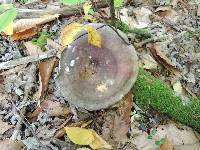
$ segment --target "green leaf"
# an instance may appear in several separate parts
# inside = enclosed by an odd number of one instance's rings
[[[47,32],[43,32],[45,31],[41,32],[39,37],[37,39],[35,38],[32,39],[32,43],[35,45],[39,46],[42,50],[43,51],[45,51],[45,46],[47,43],[47,38],[50,38],[51,36],[52,35]]]
[[[155,141],[155,144],[159,146],[165,143],[166,139],[167,138],[162,138],[161,140]]]
[[[114,0],[114,7],[117,8],[124,6],[123,5],[123,0]]]
[[[16,8],[14,8],[12,4],[4,4],[0,5],[0,32],[1,32],[14,20],[17,14],[17,12]]]
[[[68,5],[76,5],[86,2],[86,0],[60,0],[63,4]]]

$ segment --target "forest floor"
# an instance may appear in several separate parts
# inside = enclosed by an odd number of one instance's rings
[[[57,1],[45,0],[37,1],[23,2],[25,1],[13,2],[13,6],[17,8],[18,13],[14,23],[14,33],[8,37],[4,32],[0,36],[0,150],[7,150],[74,150],[78,149],[87,150],[94,149],[94,144],[92,146],[85,141],[81,144],[76,144],[87,135],[80,134],[79,141],[75,142],[66,133],[65,127],[78,127],[85,128],[87,132],[91,132],[96,136],[92,137],[98,141],[97,148],[106,149],[112,148],[116,150],[200,150],[200,134],[193,129],[176,121],[154,109],[147,111],[142,110],[135,101],[134,94],[130,93],[120,102],[114,106],[96,111],[89,111],[81,109],[69,104],[67,99],[61,94],[60,89],[56,82],[60,69],[58,57],[48,57],[59,51],[62,31],[66,25],[75,22],[84,24],[89,22],[85,19],[82,9],[83,5],[75,6],[67,6]],[[200,99],[200,0],[126,0],[122,8],[116,8],[116,18],[119,20],[115,27],[126,33],[127,36],[137,52],[139,60],[139,67],[145,69],[157,78],[163,81],[174,90],[175,94],[181,96],[187,104],[186,96],[190,95]],[[108,23],[111,19],[109,4],[108,3],[98,7],[94,5],[93,8],[92,18],[95,18],[95,22]],[[16,59],[20,60],[13,64],[9,62],[10,67],[6,68],[4,62],[8,62]],[[17,65],[24,58],[26,58],[24,64]],[[92,2],[96,5],[96,0]],[[43,54],[44,58],[40,58]]]

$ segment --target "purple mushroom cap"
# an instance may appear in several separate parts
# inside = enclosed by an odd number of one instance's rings
[[[79,33],[76,37],[73,43],[66,48],[62,55],[61,62],[61,69],[60,76],[58,80],[61,92],[69,102],[75,105],[75,106],[84,108],[88,110],[96,110],[109,107],[117,102],[130,90],[134,83],[137,77],[138,69],[137,59],[137,55],[133,46],[125,43],[113,29],[103,24],[95,23],[97,24],[89,24],[97,29],[97,31],[101,34],[102,38],[102,44],[101,48],[95,46],[88,43],[88,39],[87,34],[84,30]],[[120,31],[118,31],[120,35],[124,40],[128,41],[126,35]]]

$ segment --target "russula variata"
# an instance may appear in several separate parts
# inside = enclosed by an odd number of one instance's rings
[[[88,43],[88,33],[84,30],[77,34],[73,43],[70,44],[64,51],[61,58],[61,66],[60,75],[58,80],[58,84],[63,95],[69,102],[73,104],[77,107],[81,107],[90,110],[96,110],[109,107],[109,106],[114,104],[123,98],[123,97],[131,88],[136,80],[138,71],[137,59],[137,55],[135,49],[131,44],[127,44],[128,40],[125,34],[118,30],[118,34],[109,26],[98,23],[87,24],[95,27],[102,37],[102,41],[101,48],[95,46]],[[122,38],[125,40],[123,42]]]

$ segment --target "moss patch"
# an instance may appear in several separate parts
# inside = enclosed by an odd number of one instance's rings
[[[141,108],[145,110],[152,108],[158,110],[162,113],[164,113],[176,120],[182,123],[192,127],[197,130],[200,131],[200,100],[196,98],[192,97],[188,97],[188,103],[185,104],[181,98],[175,94],[173,90],[162,81],[154,77],[149,73],[146,71],[142,69],[140,69],[138,78],[133,88],[133,93],[135,97],[136,101],[136,104]]]
[[[135,28],[131,29],[127,24],[118,19],[115,21],[115,27],[120,30],[124,32],[125,33],[134,33],[136,36],[136,38],[143,39],[151,38],[152,36],[150,32],[151,31],[146,28],[140,28],[142,29],[138,28]],[[108,21],[107,24],[112,25],[111,22]]]

